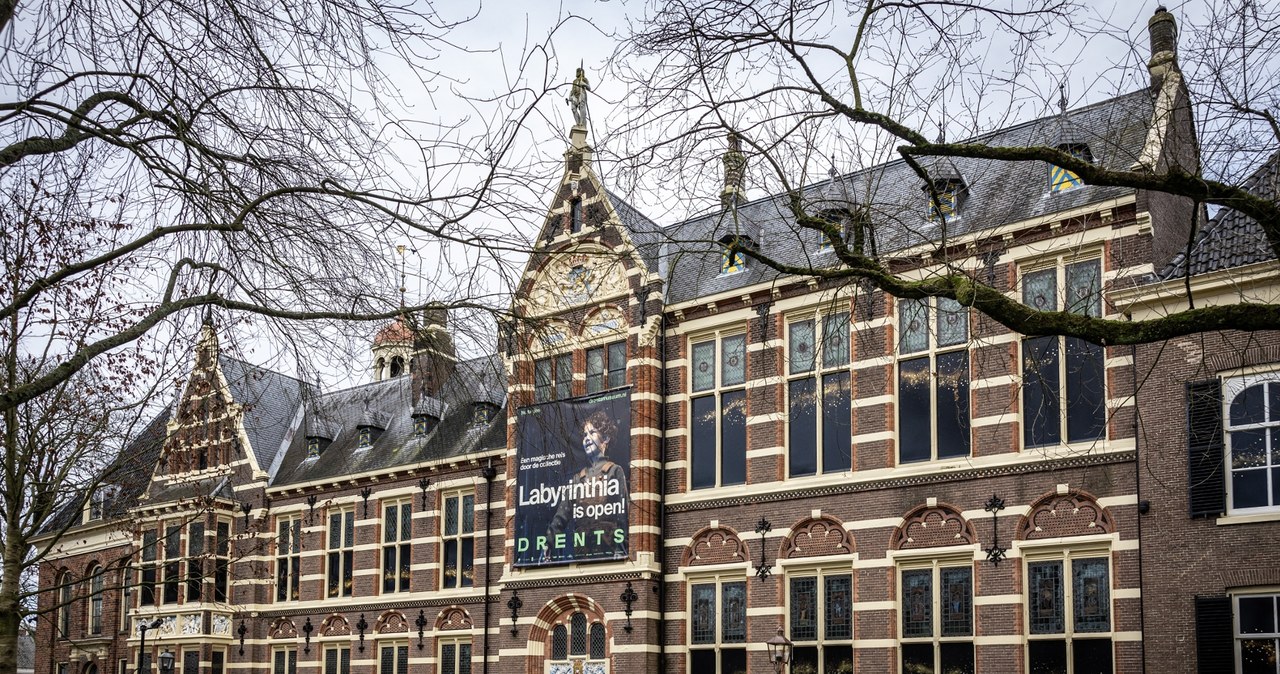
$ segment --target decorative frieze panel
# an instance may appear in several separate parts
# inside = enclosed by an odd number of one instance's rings
[[[1115,532],[1115,525],[1110,513],[1091,496],[1080,491],[1061,495],[1053,495],[1042,498],[1033,505],[1029,514],[1020,520],[1017,538],[1028,540],[1097,534],[1107,534]]]
[[[790,559],[808,557],[848,554],[854,554],[854,542],[851,535],[844,528],[841,522],[832,517],[822,516],[803,520],[794,527],[791,534],[783,541],[778,558]]]
[[[686,547],[680,566],[693,566],[745,562],[749,553],[746,547],[735,532],[728,528],[718,527],[704,529],[693,537],[692,542]]]
[[[922,505],[906,517],[904,523],[895,530],[891,543],[893,549],[914,549],[973,544],[977,539],[973,526],[958,511],[946,506],[927,507]]]

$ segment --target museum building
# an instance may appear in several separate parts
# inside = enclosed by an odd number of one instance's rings
[[[786,639],[792,674],[1026,672],[1247,671],[1280,644],[1276,610],[1280,595],[1280,451],[1267,453],[1280,417],[1280,343],[1273,336],[1212,334],[1134,348],[1019,334],[949,299],[899,300],[865,283],[781,274],[743,251],[757,250],[783,263],[827,269],[839,265],[830,235],[797,225],[786,195],[750,195],[746,154],[730,136],[718,206],[683,222],[660,227],[600,181],[585,124],[574,125],[562,173],[494,355],[460,360],[444,309],[403,317],[377,332],[369,356],[371,383],[332,392],[222,354],[216,325],[205,323],[181,396],[120,455],[131,469],[62,513],[63,541],[42,565],[37,674],[173,673],[366,674],[693,674],[773,671],[769,639]],[[1274,302],[1275,268],[1258,225],[1229,211],[1209,219],[1188,247],[1191,223],[1205,215],[1191,201],[1134,189],[1085,185],[1073,172],[1044,163],[954,159],[928,164],[929,184],[902,160],[833,176],[803,189],[804,206],[905,279],[964,272],[1035,308],[1125,320],[1173,310],[1188,282],[1206,302],[1240,300],[1239,273],[1252,274],[1247,298]],[[1111,168],[1195,166],[1197,150],[1176,54],[1174,18],[1161,10],[1152,20],[1151,87],[976,138],[991,145],[1050,146]],[[1274,191],[1274,158],[1252,185]]]

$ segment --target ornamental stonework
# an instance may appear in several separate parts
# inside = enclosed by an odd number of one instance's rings
[[[1018,537],[1023,540],[1029,540],[1097,534],[1108,534],[1115,531],[1115,525],[1110,513],[1088,494],[1077,492],[1064,495],[1055,495],[1043,498],[1034,505],[1028,515],[1023,517],[1019,524]]]
[[[973,525],[960,515],[958,511],[946,506],[918,508],[908,515],[903,524],[895,530],[891,543],[891,548],[904,550],[973,544],[977,539]]]
[[[705,529],[697,534],[686,548],[680,566],[693,566],[744,562],[747,558],[747,551],[746,547],[735,532],[726,528],[719,527]]]
[[[793,528],[792,533],[783,541],[778,557],[790,559],[834,555],[848,555],[854,553],[854,543],[852,537],[839,521],[831,517],[824,516],[816,518],[809,518],[802,521]]]

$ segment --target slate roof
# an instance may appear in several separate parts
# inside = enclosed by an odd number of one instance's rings
[[[310,394],[310,387],[298,379],[221,354],[219,363],[235,402],[244,406],[244,424],[251,447],[259,466],[264,470],[268,470],[286,443],[296,414],[305,395]]]
[[[488,403],[500,409],[504,406],[507,383],[500,356],[493,355],[461,362],[439,391],[436,404],[419,404],[420,408],[434,407],[444,412],[438,427],[424,437],[415,436],[412,415],[414,411],[411,376],[407,375],[312,397],[306,403],[306,423],[310,426],[313,416],[337,431],[331,443],[314,459],[308,458],[306,432],[294,434],[271,480],[272,485],[292,484],[384,469],[425,461],[459,456],[488,447],[506,446],[506,416],[499,411],[487,424],[474,424],[474,402]],[[369,447],[359,448],[357,424],[371,416],[385,419],[385,427]]]
[[[720,276],[721,248],[713,243],[726,235],[746,234],[766,253],[783,263],[822,266],[835,258],[819,251],[818,233],[798,228],[783,197],[774,195],[738,205],[736,219],[720,210],[664,228],[669,303],[678,303],[777,279],[781,275],[761,264],[749,264],[744,272]],[[1048,191],[1048,166],[1041,162],[1015,162],[959,158],[947,160],[966,181],[967,193],[958,217],[947,219],[948,235],[958,235],[1071,209],[1133,193],[1129,188],[1086,186],[1057,193]],[[937,240],[942,235],[939,224],[927,219],[927,198],[922,180],[904,161],[898,160],[809,185],[804,197],[815,210],[840,206],[867,210],[874,225],[878,252],[882,254]],[[997,146],[1056,145],[1064,140],[1087,143],[1097,164],[1126,169],[1137,160],[1144,144],[1153,108],[1152,92],[1141,90],[1067,113],[1039,119],[972,139]]]
[[[1161,281],[1182,277],[1189,271],[1194,275],[1260,262],[1274,258],[1271,246],[1260,224],[1255,220],[1233,209],[1223,208],[1199,231],[1189,251],[1180,252],[1156,275]],[[1280,151],[1271,157],[1241,185],[1251,193],[1273,199],[1280,197]]]
[[[104,519],[110,520],[124,515],[128,509],[136,505],[150,483],[154,469],[160,457],[166,433],[166,425],[172,414],[172,407],[168,407],[151,419],[147,424],[112,462],[103,474],[102,484],[115,488],[115,495],[104,503]],[[64,505],[42,530],[42,534],[61,530],[69,524],[79,521],[85,506],[86,492]]]
[[[624,227],[628,230],[632,242],[645,262],[650,272],[659,272],[663,252],[662,245],[665,238],[662,228],[617,194],[606,189],[606,194]]]

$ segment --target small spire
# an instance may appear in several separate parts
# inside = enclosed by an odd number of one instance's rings
[[[406,246],[402,244],[396,246],[396,250],[400,257],[400,282],[399,293],[400,295],[399,306],[402,316],[406,305],[405,296],[407,291],[406,284],[405,259]]]
[[[724,174],[723,187],[720,195],[722,206],[725,210],[730,210],[743,200],[746,159],[741,150],[741,138],[734,132],[730,132],[728,136],[728,148],[722,159]]]
[[[1068,100],[1065,87],[1065,80],[1062,80],[1059,85],[1060,97],[1059,102],[1060,114],[1065,117],[1068,105]]]

